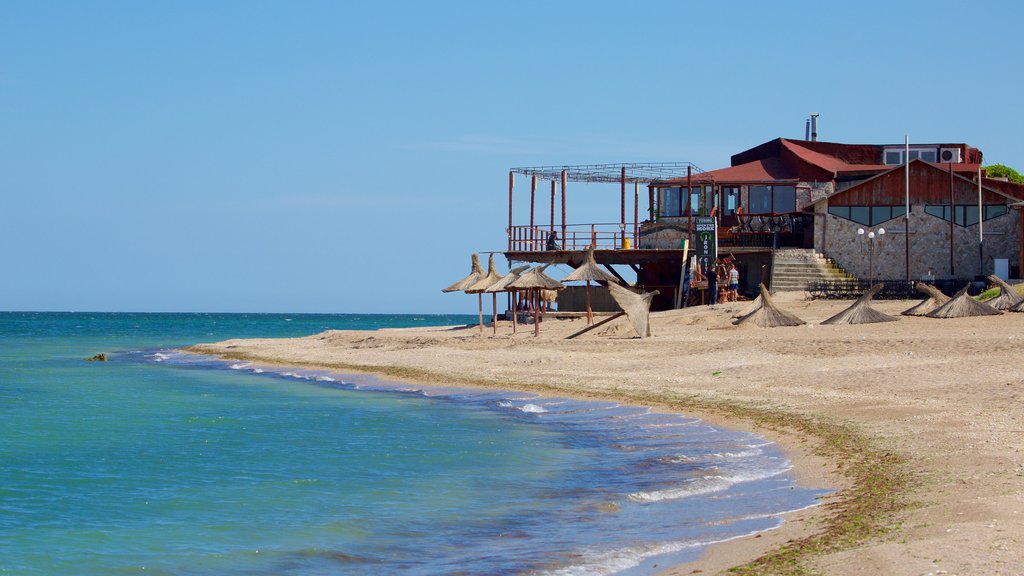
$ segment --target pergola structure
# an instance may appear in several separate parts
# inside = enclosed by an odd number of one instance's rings
[[[630,163],[573,165],[512,168],[509,173],[508,251],[520,250],[526,245],[533,250],[542,249],[546,238],[536,220],[536,200],[538,181],[550,181],[550,222],[548,233],[555,232],[556,200],[557,187],[560,182],[561,239],[567,243],[568,231],[566,204],[567,182],[597,183],[620,183],[620,220],[618,224],[619,232],[611,234],[616,243],[620,240],[625,244],[627,224],[627,184],[634,184],[632,235],[635,242],[639,235],[639,185],[675,178],[691,177],[705,172],[690,162],[663,162],[659,163]],[[513,220],[513,196],[517,174],[530,178],[530,218],[528,226],[515,226]],[[589,238],[594,242],[597,238],[596,224],[590,224]],[[653,206],[653,190],[648,186],[649,203]]]

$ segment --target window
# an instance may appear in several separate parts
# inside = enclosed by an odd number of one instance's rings
[[[721,212],[723,216],[730,216],[735,214],[739,206],[740,188],[738,187],[722,187],[722,205]]]
[[[703,214],[701,198],[701,187],[694,187],[689,190],[691,191],[690,198],[690,208],[692,211],[693,215]]]
[[[788,213],[796,211],[796,188],[793,186],[772,186],[773,192],[772,213]]]
[[[748,190],[749,214],[781,214],[796,212],[796,186],[750,186]]]
[[[771,212],[772,203],[771,198],[771,186],[750,186],[748,193],[749,214],[766,214]]]
[[[830,206],[828,210],[829,214],[868,226],[874,226],[905,215],[905,206],[900,205],[898,206]]]
[[[978,223],[979,219],[979,206],[973,205],[957,205],[953,206],[952,215],[953,222],[957,225],[962,226],[972,226]],[[950,205],[927,205],[925,209],[925,213],[949,222],[951,219],[951,212]],[[989,220],[1006,214],[1008,211],[1007,205],[984,205],[985,220]]]
[[[679,187],[659,188],[660,194],[659,215],[662,217],[673,217],[682,215],[681,200],[681,190]]]
[[[938,152],[937,148],[931,147],[909,148],[909,160],[921,159],[930,162],[936,162],[938,158]],[[888,148],[884,150],[883,157],[884,164],[889,165],[895,165],[904,164],[903,160],[905,151],[903,147],[898,148]]]

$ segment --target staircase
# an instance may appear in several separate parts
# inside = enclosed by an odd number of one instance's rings
[[[776,250],[772,270],[771,288],[772,292],[781,291],[806,291],[810,282],[820,280],[844,280],[853,279],[853,276],[847,273],[833,261],[809,249],[785,248]]]

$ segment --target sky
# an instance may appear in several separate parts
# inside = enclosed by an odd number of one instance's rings
[[[0,10],[0,310],[435,313],[475,312],[476,297],[439,291],[468,273],[470,253],[503,250],[506,240],[508,171],[510,167],[588,163],[688,161],[708,170],[728,166],[730,155],[779,137],[803,138],[805,117],[817,111],[821,140],[862,143],[964,142],[982,149],[986,162],[1024,168],[1020,27],[1024,10],[1017,2],[706,2],[263,2],[7,1]],[[578,184],[569,190],[569,222],[618,221],[618,191]],[[528,215],[528,192],[516,196],[517,225]]]

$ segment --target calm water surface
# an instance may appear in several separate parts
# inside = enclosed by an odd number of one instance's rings
[[[176,346],[235,337],[303,336],[324,330],[471,323],[472,316],[0,313],[0,574],[288,574],[649,574],[662,565],[695,557],[700,545],[777,526],[779,513],[814,504],[821,492],[797,488],[778,449],[754,435],[716,429],[694,419],[608,403],[589,403],[517,393],[432,390],[316,372],[273,371],[175,353]],[[110,352],[110,363],[87,363],[82,360],[99,352]]]

